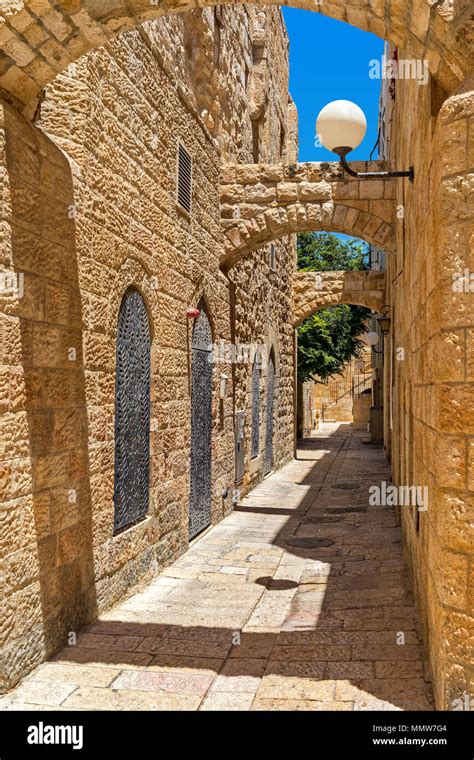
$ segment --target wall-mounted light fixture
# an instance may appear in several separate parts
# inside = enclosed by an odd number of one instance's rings
[[[381,315],[377,316],[376,318],[381,331],[385,336],[389,331],[391,322],[391,318],[388,315],[389,307],[384,305],[381,310]]]
[[[365,135],[367,124],[365,116],[360,107],[348,100],[337,100],[331,102],[322,108],[317,118],[316,125],[316,131],[324,147],[340,156],[341,167],[350,175],[362,179],[387,179],[395,177],[408,177],[413,183],[414,175],[413,165],[406,171],[355,172],[346,161],[347,154],[360,145]]]
[[[362,336],[362,340],[368,345],[372,347],[373,347],[378,344],[380,338],[379,337],[378,333],[374,331],[369,331]]]
[[[380,336],[377,332],[373,331],[369,331],[369,332],[362,336],[362,340],[371,347],[372,351],[376,354],[383,354],[384,348],[382,341],[382,347],[379,351],[375,347],[380,341]]]

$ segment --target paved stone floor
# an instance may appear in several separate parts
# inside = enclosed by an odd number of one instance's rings
[[[189,710],[433,710],[430,686],[424,678],[413,604],[402,562],[399,530],[389,508],[368,506],[368,485],[389,479],[382,449],[362,444],[363,434],[352,433],[348,425],[327,424],[324,432],[302,444],[298,459],[268,478],[246,497],[232,514],[194,543],[190,550],[145,589],[133,595],[79,634],[76,647],[69,647],[31,673],[21,685],[0,700],[0,709]]]

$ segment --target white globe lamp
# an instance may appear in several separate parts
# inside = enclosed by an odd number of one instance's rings
[[[347,153],[359,146],[364,138],[366,132],[367,124],[364,113],[358,105],[349,100],[336,100],[324,106],[317,117],[316,126],[316,131],[323,145],[330,151],[338,153],[343,150]]]
[[[379,341],[379,336],[377,332],[373,331],[368,331],[363,338],[363,339],[366,344],[370,346],[376,346]]]
[[[359,179],[390,179],[396,177],[406,177],[414,182],[414,169],[412,165],[407,171],[392,171],[358,172],[351,168],[346,159],[347,154],[359,146],[363,140],[367,129],[367,123],[364,113],[360,107],[351,101],[342,99],[330,102],[321,109],[316,121],[316,134],[323,146],[338,155],[344,172]]]

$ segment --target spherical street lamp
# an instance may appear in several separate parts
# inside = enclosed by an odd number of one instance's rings
[[[364,138],[367,126],[365,115],[361,108],[353,102],[346,100],[336,100],[323,107],[318,116],[316,124],[316,131],[323,145],[329,150],[338,153],[342,148],[348,152],[358,147]]]
[[[373,347],[374,346],[379,342],[379,336],[377,332],[373,331],[369,331],[362,338],[364,342],[368,345]]]
[[[362,179],[387,179],[395,177],[408,177],[412,182],[414,178],[414,171],[413,167],[406,171],[357,172],[350,167],[346,159],[348,153],[360,145],[365,135],[367,124],[365,116],[361,108],[350,100],[337,100],[331,102],[322,108],[316,120],[316,132],[325,148],[339,155],[343,170],[350,175]]]

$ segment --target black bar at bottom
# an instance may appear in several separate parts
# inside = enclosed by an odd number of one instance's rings
[[[59,712],[0,712],[0,760],[16,760],[24,757],[93,758],[98,757],[155,757],[199,749],[204,756],[224,758],[229,755],[254,756],[264,750],[266,757],[273,749],[277,755],[288,754],[293,757],[304,754],[324,758],[354,752],[363,757],[449,758],[453,760],[470,760],[474,757],[473,736],[473,714],[469,712],[317,712],[143,712]]]

